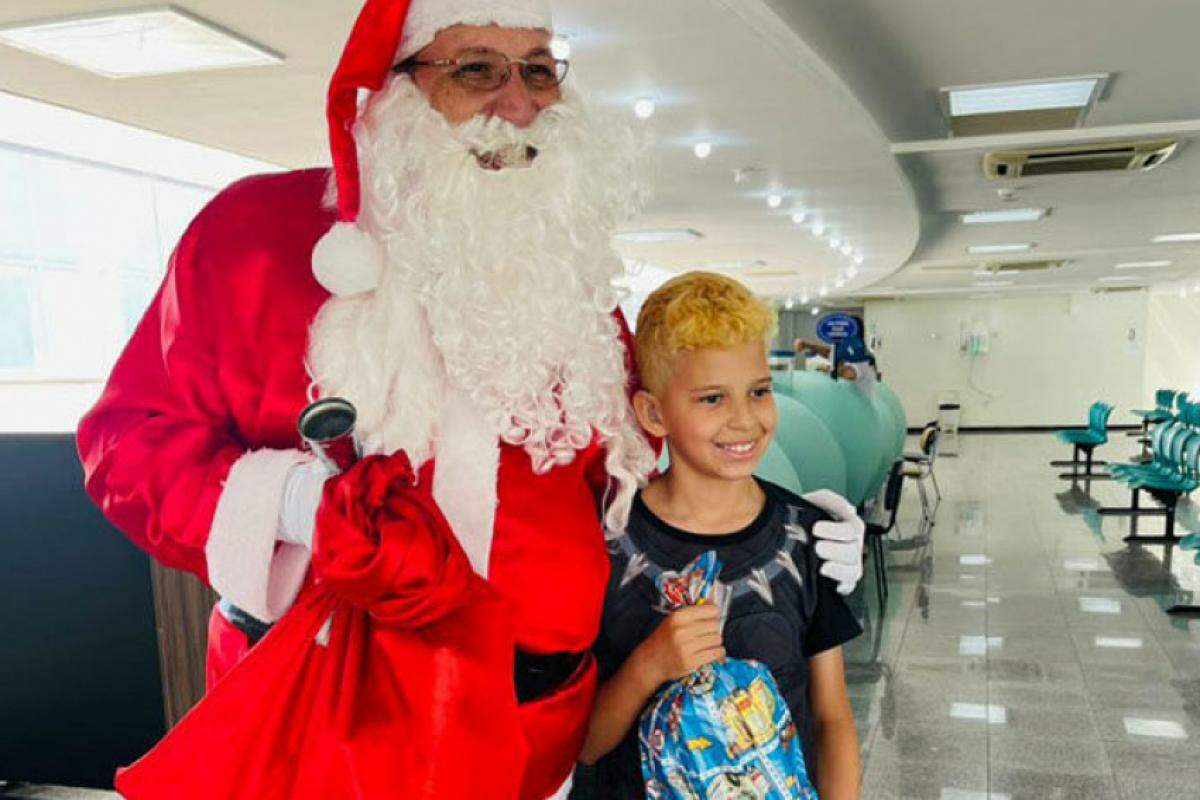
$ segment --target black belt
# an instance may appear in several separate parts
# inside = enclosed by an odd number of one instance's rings
[[[526,703],[547,695],[561,686],[574,675],[584,660],[586,653],[561,653],[538,655],[516,650],[514,656],[514,682],[518,703]],[[231,624],[245,635],[250,646],[257,644],[270,629],[272,625],[254,617],[223,598],[219,603],[219,611]]]
[[[523,704],[545,696],[561,686],[571,678],[583,663],[586,653],[560,653],[545,655],[535,655],[516,649],[514,663],[514,681],[518,703]]]

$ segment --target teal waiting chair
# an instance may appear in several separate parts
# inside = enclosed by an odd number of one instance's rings
[[[1081,430],[1075,429],[1059,430],[1055,436],[1064,443],[1073,446],[1072,460],[1051,461],[1052,466],[1071,466],[1071,472],[1060,474],[1060,478],[1076,481],[1082,478],[1103,480],[1112,477],[1107,473],[1096,473],[1093,468],[1097,466],[1105,466],[1107,462],[1094,460],[1094,452],[1096,448],[1108,442],[1108,424],[1114,407],[1104,402],[1095,402],[1089,409],[1087,428]],[[1084,453],[1084,460],[1080,459],[1080,453]],[[1083,473],[1078,470],[1080,466],[1084,467]]]

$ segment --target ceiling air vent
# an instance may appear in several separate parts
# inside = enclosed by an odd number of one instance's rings
[[[999,276],[1022,272],[1030,272],[1060,268],[1071,261],[1067,259],[1047,259],[1043,260],[977,262],[966,264],[940,265],[925,266],[920,269],[927,271],[973,271],[982,277],[984,272]]]
[[[1178,144],[1176,140],[1160,140],[1121,142],[992,152],[984,156],[984,172],[990,179],[1000,179],[1108,171],[1147,171],[1166,161],[1174,152]]]

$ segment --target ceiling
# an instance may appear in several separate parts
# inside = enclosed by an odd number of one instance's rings
[[[556,0],[557,27],[572,38],[572,79],[592,100],[627,114],[636,97],[653,97],[659,110],[646,124],[656,136],[655,197],[635,228],[687,227],[703,232],[704,238],[685,243],[620,244],[627,257],[667,270],[717,266],[743,278],[759,291],[781,297],[828,286],[835,295],[1072,290],[1097,287],[1119,261],[1169,259],[1170,268],[1136,271],[1137,282],[1173,287],[1200,280],[1200,246],[1149,244],[1153,234],[1200,229],[1200,93],[1195,90],[1194,32],[1200,28],[1200,2],[1148,0],[1136,4],[1082,0],[1008,0],[1002,3],[964,3],[959,0],[656,0]],[[361,0],[182,0],[176,4],[287,56],[282,66],[113,81],[9,48],[0,47],[0,89],[290,167],[327,163],[322,105],[325,86]],[[1108,88],[1079,130],[948,139],[936,93],[943,86],[1098,73],[1112,73]],[[1152,172],[988,181],[979,166],[984,153],[999,147],[1148,135],[1165,127],[1182,143],[1175,157]],[[1014,277],[1012,287],[979,287],[968,245],[1013,241],[1037,243],[1029,258],[1066,258],[1062,269]],[[0,6],[0,24],[148,4],[134,0],[10,0]],[[1036,223],[964,227],[957,213],[1007,205],[1052,207],[1051,215]],[[832,282],[851,263],[812,233],[814,219],[865,256],[860,273],[838,292]],[[709,159],[697,160],[691,146],[702,140],[715,144]],[[803,227],[790,221],[795,206],[809,212]],[[999,186],[1017,189],[1011,204],[996,196]],[[773,191],[785,199],[775,212],[765,202]]]

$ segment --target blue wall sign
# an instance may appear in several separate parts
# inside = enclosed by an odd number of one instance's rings
[[[817,335],[823,342],[833,345],[842,340],[860,335],[860,328],[858,322],[850,315],[839,312],[829,314],[821,318],[817,325]]]

